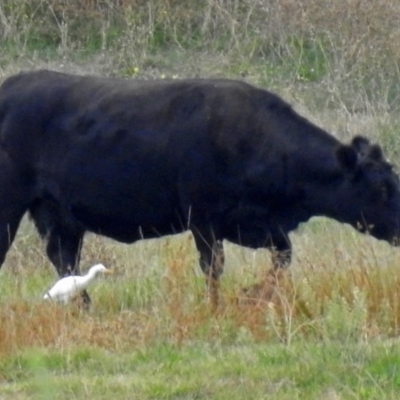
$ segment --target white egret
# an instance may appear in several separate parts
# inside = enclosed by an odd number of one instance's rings
[[[48,290],[44,296],[44,299],[49,299],[64,303],[65,304],[67,303],[86,288],[96,277],[100,273],[108,274],[112,274],[112,271],[108,269],[102,264],[96,264],[90,268],[87,274],[83,276],[73,275],[65,277],[56,282],[56,284],[49,290]]]

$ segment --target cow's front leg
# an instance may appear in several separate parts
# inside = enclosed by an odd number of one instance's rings
[[[292,251],[291,246],[288,247],[280,250],[274,249],[272,253],[272,263],[273,267],[271,271],[278,271],[282,269],[286,269],[290,266],[292,255]]]
[[[197,232],[193,232],[195,240],[196,246],[200,254],[200,257],[199,261],[201,269],[206,276],[208,294],[213,311],[217,310],[219,303],[219,294],[220,288],[219,279],[223,272],[224,260],[224,250],[222,241],[215,239],[212,235],[208,237]]]
[[[60,226],[56,226],[48,237],[47,254],[51,262],[56,268],[60,278],[71,275],[80,275],[79,264],[80,257],[83,237],[83,233],[79,231],[73,232],[70,231],[64,227]],[[86,290],[81,292],[82,304],[85,309],[89,309],[91,300]]]

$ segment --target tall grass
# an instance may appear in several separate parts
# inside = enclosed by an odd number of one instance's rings
[[[17,354],[23,348],[44,347],[61,349],[78,345],[89,345],[119,352],[151,346],[161,342],[176,344],[205,340],[210,342],[232,344],[244,341],[269,341],[288,344],[297,340],[347,340],[355,342],[379,338],[388,339],[398,335],[400,324],[400,283],[395,249],[355,233],[349,228],[325,221],[314,221],[309,229],[293,236],[297,256],[291,273],[279,280],[276,297],[269,302],[258,299],[243,301],[242,288],[263,279],[270,266],[269,252],[253,252],[227,243],[227,266],[222,281],[223,302],[217,314],[213,314],[207,302],[205,282],[197,264],[197,255],[190,235],[145,242],[129,247],[107,240],[93,237],[87,241],[83,256],[83,266],[99,260],[116,270],[115,278],[103,280],[92,289],[93,308],[90,313],[83,312],[73,305],[65,308],[55,304],[43,302],[41,298],[45,290],[55,278],[55,271],[45,264],[40,252],[32,254],[32,239],[20,236],[10,254],[1,276],[0,285],[0,354]],[[24,260],[23,265],[15,269],[9,267],[16,264],[15,260]]]
[[[212,72],[220,74],[233,74],[249,76],[268,84],[272,81],[295,85],[324,93],[324,106],[335,106],[339,104],[353,111],[365,110],[365,101],[377,103],[382,107],[397,107],[400,45],[398,26],[400,7],[394,0],[364,0],[336,3],[325,0],[239,1],[209,0],[202,2],[173,1],[109,0],[80,1],[74,0],[24,0],[18,1],[4,0],[0,6],[0,34],[2,48],[13,48],[18,55],[26,51],[48,51],[52,49],[59,55],[106,53],[111,60],[117,74],[135,75],[138,67],[150,76],[154,67],[174,69],[174,64],[184,70],[184,74],[199,73],[219,55],[219,65],[223,62],[223,70]],[[185,68],[186,57],[180,60],[176,53],[208,54],[201,69]]]

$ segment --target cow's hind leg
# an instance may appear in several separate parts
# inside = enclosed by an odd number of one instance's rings
[[[1,148],[0,153],[0,267],[3,263],[7,253],[14,239],[21,220],[28,207],[29,203],[32,199],[32,180],[30,174],[20,171],[12,159]]]
[[[200,266],[203,272],[206,276],[208,293],[210,298],[211,305],[214,311],[218,308],[219,302],[219,278],[223,272],[224,262],[224,250],[222,241],[216,239],[212,234],[208,235],[204,235],[197,231],[193,231],[196,246],[200,254]]]
[[[27,207],[19,207],[16,205],[13,207],[2,207],[3,202],[0,194],[0,267],[4,262],[8,251],[11,246],[14,239],[21,220],[25,212]]]

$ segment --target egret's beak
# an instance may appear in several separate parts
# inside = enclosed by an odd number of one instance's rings
[[[115,274],[114,273],[114,271],[112,270],[106,269],[105,271],[104,269],[104,274],[111,275]]]

